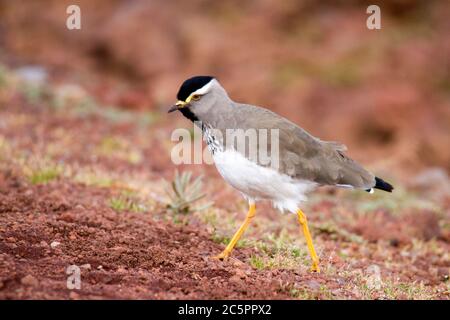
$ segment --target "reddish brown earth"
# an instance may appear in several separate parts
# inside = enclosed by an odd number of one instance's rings
[[[192,227],[181,227],[170,224],[155,222],[150,215],[127,213],[117,213],[103,205],[94,205],[107,198],[108,191],[76,185],[63,181],[42,187],[31,187],[11,172],[2,172],[1,179],[0,213],[1,217],[0,270],[1,280],[0,299],[32,298],[37,299],[99,298],[154,299],[242,298],[277,299],[289,298],[288,292],[280,286],[284,282],[306,284],[311,278],[320,283],[327,283],[331,288],[339,286],[337,280],[318,275],[310,275],[291,270],[257,271],[240,261],[248,252],[239,252],[236,257],[224,264],[210,258],[222,248],[210,240],[210,236],[203,230]],[[70,292],[67,288],[65,271],[68,266],[74,264],[80,266],[89,264],[88,268],[82,267],[82,290]],[[53,250],[49,244],[55,241],[62,243]],[[346,297],[352,297],[351,292],[345,292]]]
[[[448,299],[450,295],[450,147],[449,3],[444,1],[394,1],[383,6],[383,30],[370,32],[365,25],[365,3],[356,1],[335,6],[312,1],[294,1],[218,2],[206,7],[204,1],[79,1],[83,16],[82,31],[65,30],[65,10],[70,1],[51,0],[44,6],[38,1],[0,3],[0,299],[182,299],[218,299]],[[348,154],[396,186],[394,194],[319,190],[304,207],[321,261],[322,274],[311,274],[305,243],[294,216],[280,215],[267,204],[258,205],[257,217],[228,261],[220,262],[209,258],[220,252],[245,215],[245,201],[221,180],[213,166],[172,164],[170,134],[176,128],[192,126],[175,114],[165,114],[182,79],[198,73],[216,74],[235,100],[262,105],[282,114],[322,139],[342,141],[350,148]],[[179,216],[168,209],[162,179],[171,180],[175,169],[192,171],[195,177],[203,173],[206,199],[215,201],[210,209]],[[18,78],[18,68],[31,65],[43,66],[47,78],[36,87]],[[81,290],[68,290],[66,269],[72,264],[81,267]],[[111,203],[122,196],[139,207],[126,208]]]
[[[3,162],[0,174],[0,299],[67,299],[116,298],[137,299],[260,298],[289,298],[289,288],[284,287],[283,283],[306,283],[311,278],[319,283],[326,282],[332,286],[338,286],[337,282],[320,275],[313,275],[293,270],[256,270],[241,261],[251,250],[239,250],[235,257],[224,263],[210,259],[223,248],[211,240],[211,235],[201,226],[177,226],[172,223],[155,221],[155,217],[166,214],[164,207],[151,214],[123,212],[116,212],[108,206],[108,199],[115,193],[114,189],[90,187],[63,179],[44,185],[31,185],[14,163],[9,160]],[[54,116],[49,112],[28,107],[16,109],[2,110],[2,116],[33,113],[32,131],[2,130],[2,136],[13,138],[22,147],[30,150],[34,147],[27,140],[28,134],[37,135],[33,140],[38,141],[49,137],[56,126],[76,131],[78,142],[65,160],[81,163],[86,155],[72,152],[93,137],[89,131],[78,131],[80,126],[95,128],[95,132],[112,132],[113,128],[104,127],[93,118],[79,122],[70,118]],[[70,265],[81,266],[82,290],[69,291],[66,286],[66,268]],[[123,170],[124,163],[116,162],[102,164],[111,169]],[[122,128],[122,134],[127,136],[127,128]],[[50,246],[55,242],[61,243],[54,248]],[[14,103],[24,103],[19,99],[15,99]],[[353,297],[348,291],[345,296]]]
[[[92,150],[98,135],[108,135],[119,132],[130,141],[136,144],[140,143],[139,130],[131,123],[119,125],[99,120],[94,116],[80,118],[67,113],[56,113],[50,109],[27,104],[20,95],[13,95],[5,108],[0,109],[3,121],[0,133],[15,150],[4,151],[0,171],[0,299],[86,299],[97,298],[160,299],[200,298],[273,299],[306,298],[310,299],[351,298],[448,298],[449,234],[442,224],[449,217],[413,208],[410,214],[394,215],[389,210],[375,211],[369,216],[362,216],[353,211],[345,211],[336,201],[320,200],[310,208],[314,237],[319,247],[323,271],[320,275],[308,272],[308,258],[293,267],[255,267],[251,262],[252,254],[263,254],[258,248],[247,245],[236,250],[230,260],[221,263],[210,258],[224,248],[212,240],[213,232],[195,216],[189,216],[186,224],[176,224],[164,218],[173,216],[162,203],[158,203],[149,211],[135,213],[113,210],[108,203],[110,198],[121,190],[122,186],[97,187],[75,182],[71,176],[63,176],[42,184],[31,184],[17,155],[28,158],[26,150],[33,150],[33,156],[39,156],[46,146],[56,142],[58,128],[64,128],[64,136],[76,136],[76,142],[69,142],[70,148],[54,158],[68,165],[91,165],[115,172],[122,172],[124,177],[138,173],[150,172],[149,177],[160,175],[160,168],[170,168],[170,164],[158,158],[150,158],[148,163],[134,164],[109,158],[93,158],[81,150]],[[410,283],[421,283],[421,287],[409,295],[407,289],[385,297],[384,289],[364,293],[366,282],[374,265],[378,266],[384,280],[396,282],[391,289]],[[258,219],[265,227],[290,230],[287,218],[262,205]],[[67,290],[66,268],[71,265],[81,266],[82,290]],[[229,191],[209,193],[217,202],[215,206],[227,208],[239,199],[237,195]],[[347,233],[340,233],[320,227],[320,223],[333,221]],[[207,181],[211,191],[215,190],[216,176],[212,168],[208,168],[212,175]],[[254,233],[250,232],[257,242],[264,236],[257,224]],[[351,240],[352,234],[367,238],[367,244]],[[297,229],[293,229],[294,238],[302,238]],[[228,209],[223,215],[229,215],[237,209]],[[347,258],[335,253],[342,249]],[[414,241],[422,245],[417,248],[412,245]],[[54,248],[50,247],[53,242],[61,243]],[[159,143],[150,140],[155,149]],[[224,189],[221,181],[218,189]],[[305,250],[304,243],[299,249]]]

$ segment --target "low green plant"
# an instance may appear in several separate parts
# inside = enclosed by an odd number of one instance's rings
[[[188,171],[180,174],[176,170],[174,178],[170,184],[166,182],[166,192],[169,198],[169,202],[166,207],[175,214],[182,214],[186,215],[194,211],[199,211],[208,208],[212,203],[207,203],[199,207],[193,207],[193,203],[196,202],[205,197],[205,195],[202,191],[202,177],[200,176],[191,181],[192,173]]]
[[[254,268],[258,270],[261,270],[266,268],[266,264],[262,257],[256,255],[252,255],[250,258],[250,265]]]

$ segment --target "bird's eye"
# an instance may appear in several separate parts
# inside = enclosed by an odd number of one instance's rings
[[[192,96],[192,100],[196,101],[200,100],[201,97],[202,96],[197,94]]]

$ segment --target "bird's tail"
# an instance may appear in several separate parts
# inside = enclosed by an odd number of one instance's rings
[[[381,179],[382,178],[375,177],[375,181],[376,183],[374,187],[374,188],[382,190],[389,192],[393,192],[392,191],[394,188],[391,184]]]

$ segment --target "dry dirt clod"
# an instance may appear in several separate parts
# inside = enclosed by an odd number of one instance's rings
[[[81,268],[89,270],[91,269],[91,265],[89,264],[84,264],[80,266]]]
[[[118,273],[125,273],[128,271],[123,267],[119,267],[117,270]]]
[[[78,300],[80,297],[81,296],[77,293],[73,291],[71,293],[70,291],[69,298],[73,300]]]
[[[247,277],[246,273],[242,270],[240,269],[236,269],[235,271],[235,275],[241,279],[245,279]]]
[[[21,283],[24,285],[28,286],[37,287],[39,284],[39,282],[35,277],[31,275],[27,275],[21,279]]]
[[[239,259],[233,258],[229,258],[230,264],[234,266],[235,267],[243,267],[245,264],[241,261]]]
[[[243,283],[243,281],[239,276],[235,275],[231,277],[230,276],[229,281],[232,283],[238,284]]]

